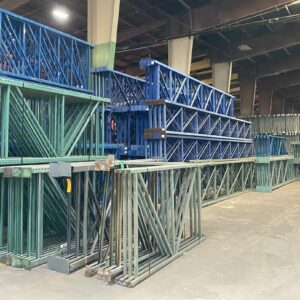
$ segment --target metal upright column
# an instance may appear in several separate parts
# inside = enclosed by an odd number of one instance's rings
[[[83,217],[83,255],[86,256],[87,254],[87,235],[88,217],[88,193],[89,185],[88,187],[89,174],[87,170],[84,174],[84,198]]]
[[[4,87],[1,88],[2,107],[1,124],[1,158],[8,158],[9,138],[9,117],[10,97],[10,92],[11,88],[9,84],[8,86]]]
[[[41,257],[43,253],[43,199],[44,191],[43,174],[38,174],[37,196],[37,246],[37,258]]]
[[[2,176],[0,179],[0,184],[1,188],[0,193],[0,249],[3,247],[4,243],[4,206],[5,208],[4,199],[4,194],[5,190],[4,185],[4,179]]]

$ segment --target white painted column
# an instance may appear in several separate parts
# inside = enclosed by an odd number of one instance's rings
[[[232,72],[232,62],[223,62],[221,63],[212,63],[213,86],[219,89],[228,93],[230,92],[230,87]]]
[[[193,36],[189,36],[191,37],[185,37],[174,39],[168,41],[168,65],[173,68],[181,72],[189,75],[190,74],[192,58],[193,42]]]

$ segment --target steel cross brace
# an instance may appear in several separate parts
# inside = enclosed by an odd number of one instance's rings
[[[140,66],[146,69],[146,99],[153,100],[165,99],[175,103],[177,103],[229,116],[233,116],[234,97],[228,94],[197,80],[190,76],[179,72],[164,64],[150,59],[140,60]]]
[[[55,86],[92,93],[89,89],[90,65],[90,54],[92,46],[86,42],[61,32],[5,10],[0,9],[0,48],[1,56],[0,73],[6,76],[31,81],[43,83]]]
[[[38,84],[27,84],[18,80],[10,80],[0,79],[1,98],[0,113],[2,116],[0,127],[0,138],[1,160],[9,160],[13,158],[48,158],[85,155],[98,155],[103,153],[104,135],[104,131],[100,131],[103,127],[103,119],[98,118],[104,109],[104,105],[110,100],[102,98],[79,93],[70,92],[65,90],[51,88]]]

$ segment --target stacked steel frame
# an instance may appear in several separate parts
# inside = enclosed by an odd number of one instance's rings
[[[294,151],[292,144],[294,142],[300,142],[300,114],[282,114],[280,115],[268,115],[262,116],[242,117],[242,118],[252,122],[252,130],[253,134],[263,134],[274,135],[280,137],[286,138],[288,141],[287,148],[288,146],[288,151],[291,155]]]
[[[73,161],[90,160],[102,154],[103,137],[104,133],[100,131],[102,127],[99,115],[104,111],[104,105],[110,100],[90,95],[51,87],[44,85],[24,82],[19,80],[0,78],[1,99],[0,110],[1,119],[0,130],[0,165],[4,165],[36,163],[43,163],[59,161]]]
[[[134,286],[203,240],[201,221],[201,207],[226,199],[232,195],[253,188],[255,179],[255,159],[252,158],[251,123],[233,117],[233,97],[155,61],[150,60],[142,61],[140,65],[146,68],[146,81],[104,68],[92,70],[96,97],[90,94],[88,69],[90,45],[54,30],[7,12],[0,10],[2,29],[0,73],[20,79],[0,78],[1,97],[0,108],[1,119],[0,134],[0,260],[17,267],[31,268],[47,261],[49,268],[65,273],[69,273],[88,264],[85,275],[90,275],[96,272],[103,278],[128,286]],[[188,163],[178,162],[172,163],[155,160],[115,161],[112,157],[103,159],[101,154],[112,150],[121,155],[127,146],[129,156],[145,156],[147,151],[143,132],[150,145],[150,155],[173,161],[194,160]],[[280,155],[280,159],[272,158],[270,178],[274,187],[283,177],[287,180],[293,176],[289,158],[283,159]],[[105,109],[108,99],[112,99],[111,105]],[[204,159],[222,159],[219,161],[201,161]],[[34,82],[22,82],[20,78]]]
[[[90,276],[97,272],[101,279],[132,287],[151,275],[203,240],[201,221],[201,207],[223,200],[235,194],[252,188],[254,172],[254,158],[244,158],[244,159],[226,160],[211,162],[207,161],[188,163],[176,163],[147,161],[135,162],[125,162],[126,167],[122,168],[118,167],[113,170],[115,178],[113,188],[115,192],[112,201],[110,236],[108,259],[99,261],[86,267],[86,275]],[[105,257],[106,249],[103,249],[101,257]]]
[[[104,67],[99,67],[92,70],[93,75],[94,87],[96,95],[102,97],[111,99],[111,104],[106,107],[105,118],[105,126],[106,138],[105,143],[106,153],[115,154],[122,154],[128,157],[146,157],[146,144],[143,136],[144,129],[148,127],[148,108],[145,104],[145,80],[140,79],[117,71],[110,70]]]
[[[294,159],[295,173],[295,178],[296,180],[300,180],[300,142],[292,142],[293,151]]]
[[[90,63],[90,55],[91,45],[83,41],[28,19],[2,9],[0,9],[0,74],[7,76],[51,85],[80,91],[91,92],[89,89]]]
[[[233,107],[234,97],[173,69],[157,61],[147,59],[140,62],[140,66],[146,68],[146,104],[149,105],[149,128],[145,130],[145,137],[149,144],[150,157],[161,157],[169,161],[181,161],[211,159],[224,159],[248,157],[252,155],[251,123],[243,120],[239,119],[233,117]]]
[[[298,144],[300,140],[300,114],[283,114],[281,115],[273,115],[259,116],[245,117],[245,119],[252,122],[252,130],[254,134],[255,141],[256,163],[256,175],[257,181],[256,186],[256,190],[260,192],[270,192],[274,189],[295,180],[295,173],[298,177],[298,162],[299,160],[287,155],[293,153],[297,158],[297,146],[292,146]]]
[[[258,134],[254,136],[254,141],[256,161],[256,191],[261,192],[270,192],[274,189],[291,182],[295,179],[293,160],[293,156],[288,156],[287,143],[287,139],[281,137],[263,134]]]
[[[273,156],[288,155],[287,144],[287,139],[282,137],[275,136],[263,134],[257,134],[259,135],[254,135],[254,142],[255,156],[260,157],[268,157]]]
[[[69,206],[69,194],[65,178],[55,179],[48,174],[49,165],[44,163],[85,162],[103,158],[104,148],[104,131],[103,120],[105,104],[109,103],[109,99],[94,96],[89,88],[89,70],[91,45],[55,30],[0,9],[0,92],[0,218],[0,255],[2,260],[14,266],[30,268],[45,262],[50,253],[64,252],[69,253],[70,249],[64,246],[70,227],[77,225],[76,210]],[[97,205],[89,203],[89,216],[92,208],[96,212]]]

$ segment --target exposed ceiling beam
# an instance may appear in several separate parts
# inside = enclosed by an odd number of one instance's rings
[[[289,4],[293,2],[293,0],[255,0],[247,1],[225,0],[215,0],[210,4],[197,8],[193,8],[192,12],[193,28],[193,32],[200,32],[204,30],[212,28],[212,27],[237,21],[246,17],[252,16],[259,13],[263,13],[272,9],[275,7],[283,6]],[[188,13],[186,13],[186,17],[188,20]],[[171,29],[170,33],[174,34]]]
[[[270,87],[270,88],[275,90],[300,84],[300,70],[297,70],[293,71],[282,74],[275,76],[268,77],[260,80],[266,86]]]
[[[0,7],[7,10],[13,10],[24,5],[30,1],[31,0],[5,0],[1,2],[0,3]]]
[[[298,96],[286,99],[287,101],[285,104],[289,103],[288,104],[298,105],[299,107],[300,103],[300,99],[299,97],[300,95]]]
[[[165,24],[165,20],[157,20],[159,21],[151,22],[151,23],[140,26],[136,26],[133,28],[128,29],[118,33],[117,38],[117,42],[122,42],[140,35],[148,32],[153,29],[157,28]]]
[[[190,34],[194,32],[198,32],[220,25],[237,21],[243,18],[267,11],[277,6],[282,6],[294,2],[291,0],[255,0],[247,1],[225,0],[216,0],[211,4],[192,9],[191,11],[176,15],[169,15],[154,5],[153,8],[160,12],[163,18],[155,22],[150,22],[136,28],[120,33],[120,40],[123,41],[131,37],[137,36],[160,26],[167,22],[167,18],[171,24],[168,27],[170,31],[166,34],[169,38],[173,36]],[[186,23],[192,18],[192,28],[190,28],[190,24]],[[145,0],[141,3],[147,3]]]
[[[300,85],[295,85],[297,86],[293,86],[288,88],[281,89],[279,90],[281,94],[282,94],[285,99],[300,96]]]
[[[290,71],[300,69],[300,54],[296,54],[298,55],[292,55],[287,57],[283,57],[279,59],[274,59],[267,61],[263,62],[265,63],[256,64],[254,72],[251,74],[257,78],[261,78],[279,74]],[[243,69],[244,71],[251,70],[251,67],[247,66],[246,69],[244,66]]]
[[[263,35],[259,37],[248,38],[248,39],[241,41],[236,41],[231,43],[230,50],[230,54],[222,57],[221,58],[222,54],[215,53],[213,56],[216,60],[226,60],[237,61],[245,59],[262,54],[281,49],[295,45],[300,44],[300,25],[295,25],[291,26],[284,26],[281,30]],[[239,47],[242,44],[247,45],[252,50],[244,51],[240,50]],[[227,46],[227,43],[222,49]]]

